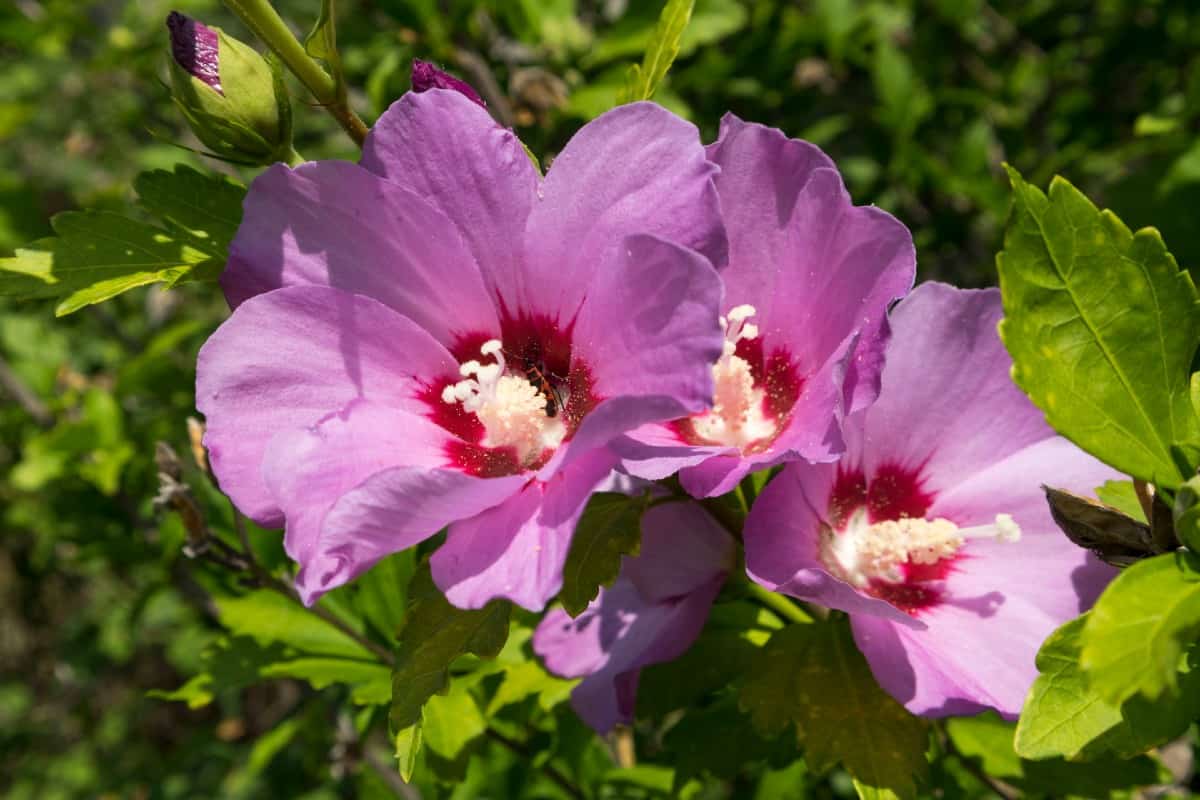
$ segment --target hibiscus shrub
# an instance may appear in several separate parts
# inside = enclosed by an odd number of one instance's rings
[[[706,145],[697,126],[652,100],[680,50],[720,17],[721,3],[668,0],[636,41],[645,54],[556,153],[520,139],[492,76],[466,54],[470,80],[413,59],[410,87],[368,126],[357,116],[328,1],[302,43],[268,3],[227,3],[270,54],[176,11],[167,18],[172,98],[204,152],[253,176],[248,183],[181,165],[137,178],[137,208],[61,213],[48,236],[0,260],[0,293],[19,299],[52,298],[62,317],[148,284],[193,285],[188,297],[223,307],[219,326],[186,323],[123,371],[117,394],[135,412],[142,387],[193,372],[178,350],[201,340],[190,390],[161,418],[137,420],[160,441],[153,458],[128,446],[114,396],[76,377],[77,417],[60,426],[1,361],[3,384],[48,431],[29,443],[13,480],[33,488],[72,465],[97,490],[135,508],[152,500],[122,494],[122,469],[156,473],[159,488],[140,548],[155,544],[221,633],[163,641],[190,654],[183,683],[153,688],[154,702],[231,709],[265,686],[291,686],[285,712],[266,707],[246,769],[220,784],[237,797],[270,761],[311,759],[318,728],[339,778],[358,772],[364,796],[593,798],[1058,796],[1183,791],[1191,766],[1177,763],[1200,705],[1193,648],[1200,624],[1200,295],[1155,228],[1134,231],[1059,176],[1044,191],[1010,166],[1011,209],[996,263],[999,289],[916,282],[921,221],[853,201],[844,176],[855,169],[787,131],[727,113]],[[305,160],[293,138],[299,86],[360,151],[356,160]],[[924,98],[885,39],[874,50],[893,133],[911,136]],[[296,775],[261,792],[299,796],[315,788]],[[97,536],[128,534],[117,520]]]

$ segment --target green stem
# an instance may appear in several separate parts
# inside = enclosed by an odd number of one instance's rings
[[[289,147],[288,152],[286,155],[286,163],[291,167],[295,167],[306,162],[306,159],[296,151],[293,147]]]
[[[775,613],[786,621],[794,623],[808,623],[813,620],[799,607],[785,597],[772,592],[752,581],[748,581],[746,585],[748,594],[759,603]]]
[[[344,97],[339,96],[337,83],[306,51],[268,0],[224,0],[226,6],[261,40],[271,49],[308,89],[319,104],[325,107],[357,145],[363,145],[368,129],[361,119],[350,109]]]

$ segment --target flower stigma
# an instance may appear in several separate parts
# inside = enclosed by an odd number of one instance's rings
[[[553,449],[562,443],[567,431],[560,417],[547,415],[548,401],[542,390],[522,373],[509,374],[501,340],[493,339],[484,343],[480,349],[481,356],[493,358],[492,363],[470,360],[460,365],[460,373],[465,379],[444,387],[441,398],[447,404],[461,403],[465,410],[475,414],[485,429],[484,446],[495,448],[513,448],[520,462],[527,465],[536,461],[546,449]]]
[[[713,443],[744,449],[756,442],[772,437],[776,432],[776,423],[764,416],[764,390],[756,387],[750,364],[735,354],[739,341],[756,339],[759,333],[757,326],[746,322],[757,313],[753,306],[745,304],[734,307],[720,322],[725,334],[723,354],[713,368],[715,387],[713,408],[692,418],[692,427],[697,437]]]
[[[928,519],[908,517],[871,523],[864,508],[860,508],[850,518],[841,533],[823,525],[820,547],[820,559],[831,573],[860,589],[869,589],[880,584],[905,584],[943,577],[942,573],[932,568],[955,556],[966,540],[973,539],[993,539],[1008,543],[1020,541],[1021,529],[1009,514],[998,514],[993,524],[961,528],[945,518]]]

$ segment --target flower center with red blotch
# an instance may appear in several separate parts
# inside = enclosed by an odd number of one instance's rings
[[[685,441],[693,444],[733,446],[744,452],[762,451],[771,443],[782,429],[799,394],[800,383],[786,353],[774,352],[767,358],[764,353],[757,326],[747,321],[757,313],[752,305],[739,305],[719,320],[726,334],[723,354],[713,368],[715,389],[713,409],[673,423],[677,434]]]
[[[819,556],[827,571],[865,593],[886,600],[912,616],[940,601],[939,582],[947,577],[966,540],[980,538],[1012,542],[1020,540],[1021,530],[1009,514],[997,514],[992,524],[962,528],[946,518],[929,518],[924,514],[932,499],[920,489],[920,480],[900,469],[884,465],[869,484],[861,474],[840,471],[829,501],[829,520],[821,526]]]
[[[590,368],[572,355],[570,325],[565,331],[548,317],[503,317],[501,337],[474,332],[461,335],[452,350],[460,360],[459,379],[427,385],[423,397],[430,405],[430,417],[456,437],[447,444],[447,457],[452,465],[479,477],[499,477],[536,469],[547,463],[557,448],[570,439],[586,414],[600,401],[593,393]]]

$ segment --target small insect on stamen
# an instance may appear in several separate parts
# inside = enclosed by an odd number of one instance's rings
[[[543,364],[532,358],[526,357],[523,366],[526,377],[529,381],[545,398],[545,413],[547,417],[552,418],[556,417],[559,410],[564,404],[559,390],[549,378]]]

